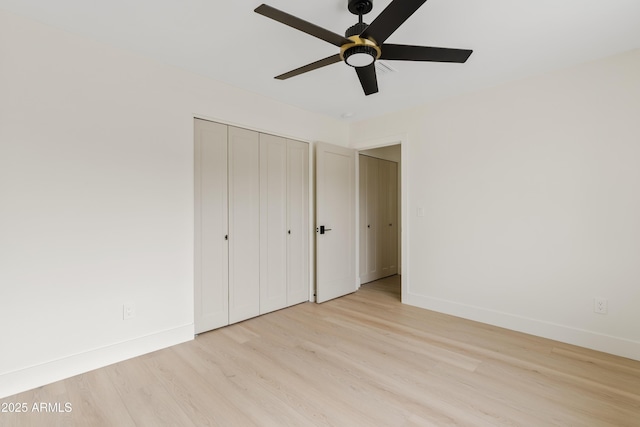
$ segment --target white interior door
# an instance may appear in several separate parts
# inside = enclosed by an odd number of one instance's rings
[[[355,220],[356,205],[355,190],[355,150],[324,143],[316,143],[316,272],[316,298],[319,303],[351,293],[356,291],[355,248],[356,239]]]

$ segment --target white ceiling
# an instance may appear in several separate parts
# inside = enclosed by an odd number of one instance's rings
[[[76,0],[0,0],[0,8],[122,48],[127,49],[308,110],[339,118],[345,113],[353,113],[351,120],[361,120],[524,77],[589,61],[640,47],[640,0],[429,0],[386,41],[391,43],[474,49],[466,64],[449,64],[388,61],[398,72],[379,76],[379,93],[366,97],[353,70],[345,64],[339,63],[284,81],[274,80],[274,76],[339,52],[336,47],[252,12],[262,0],[120,0],[98,1]],[[347,0],[302,1],[298,0],[267,0],[267,4],[340,34],[358,20],[347,11]],[[374,0],[374,9],[364,20],[369,23],[389,4],[391,0]]]

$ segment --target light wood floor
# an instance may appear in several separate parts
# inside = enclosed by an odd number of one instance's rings
[[[9,426],[241,426],[437,426],[640,426],[640,362],[634,361],[407,306],[399,303],[399,278],[394,277],[363,286],[357,293],[319,305],[307,303],[201,335],[196,340],[4,399],[0,402],[71,402],[73,411],[65,414],[0,414],[0,426]]]

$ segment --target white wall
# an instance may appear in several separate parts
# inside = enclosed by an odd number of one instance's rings
[[[352,125],[351,145],[361,147],[385,135],[407,134],[403,147],[403,167],[408,177],[408,223],[403,224],[409,239],[409,281],[402,300],[414,305],[556,339],[640,360],[640,127],[640,49],[600,61],[530,79],[515,82],[426,107]],[[595,296],[609,299],[609,314],[601,315],[593,313],[593,300]],[[425,208],[425,217],[417,217],[418,208]]]
[[[0,370],[0,397],[193,338],[193,116],[197,115],[307,141],[317,140],[346,145],[349,132],[345,124],[261,97],[0,11],[0,325],[1,331]],[[134,302],[138,316],[132,320],[122,321],[122,304]]]

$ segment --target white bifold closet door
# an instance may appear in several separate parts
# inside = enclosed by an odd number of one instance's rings
[[[260,252],[259,242],[260,210],[259,142],[257,133],[202,120],[195,120],[195,181],[196,201],[195,218],[196,222],[195,299],[195,329],[198,333],[247,319],[259,315],[260,276],[259,272]]]
[[[260,134],[261,213],[260,242],[260,314],[266,313],[309,300],[308,223],[308,144],[270,135]]]
[[[228,235],[227,152],[228,126],[202,120],[195,120],[195,244],[195,332],[200,333],[229,324],[228,285],[228,240],[224,237]]]
[[[229,191],[229,323],[234,323],[260,315],[260,154],[259,133],[229,126],[228,184]]]
[[[200,333],[309,300],[309,144],[202,120],[195,119],[195,130],[195,332]]]

